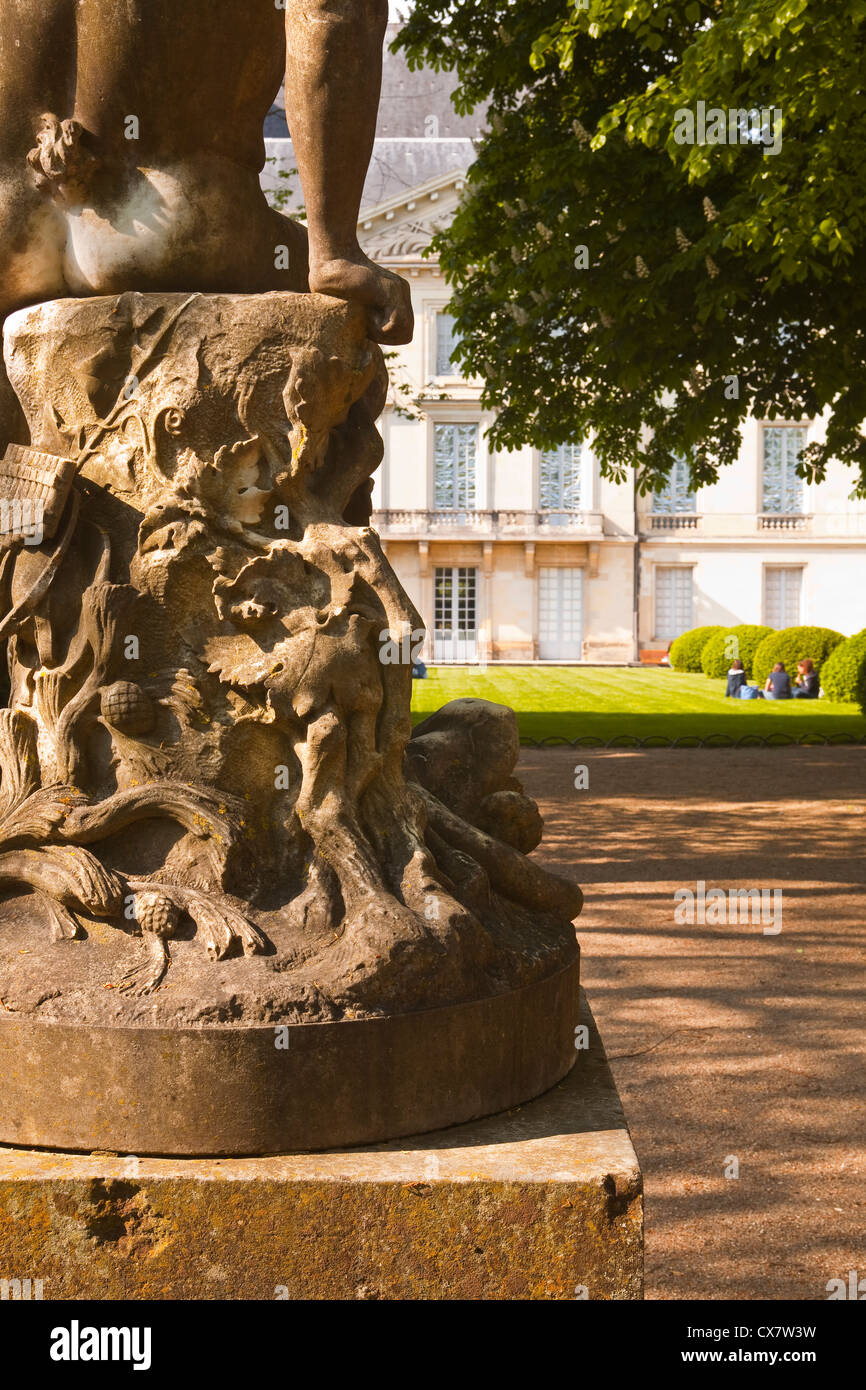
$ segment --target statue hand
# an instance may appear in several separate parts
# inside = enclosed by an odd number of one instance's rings
[[[409,287],[402,277],[373,263],[359,249],[354,255],[313,262],[310,267],[309,283],[311,291],[359,303],[368,306],[368,334],[374,341],[391,345],[411,342],[414,328],[414,318]]]

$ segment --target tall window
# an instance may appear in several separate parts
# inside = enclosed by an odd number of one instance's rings
[[[453,355],[460,339],[455,330],[455,319],[453,315],[440,311],[436,316],[436,333],[435,374],[439,376],[454,377],[459,375],[459,368],[453,360]]]
[[[804,480],[796,475],[796,467],[806,444],[806,429],[799,427],[765,427],[763,431],[763,494],[762,511],[769,514],[802,514],[804,507]]]
[[[436,424],[434,428],[434,504],[436,509],[473,509],[476,504],[476,470],[479,428],[477,424]]]
[[[475,662],[477,658],[477,621],[478,571],[473,567],[437,567],[435,571],[434,626],[434,661],[439,662]]]
[[[546,450],[541,453],[539,487],[539,505],[542,510],[556,510],[575,511],[581,509],[581,444],[563,444],[554,450]]]
[[[655,635],[656,639],[671,640],[693,626],[693,573],[691,567],[655,567]]]
[[[778,629],[800,625],[801,615],[802,568],[767,567],[764,573],[764,620],[766,625]]]
[[[583,618],[583,573],[580,568],[540,567],[538,571],[539,655],[540,660],[579,660],[582,652]]]
[[[653,494],[653,513],[661,515],[693,514],[696,510],[696,502],[695,493],[691,486],[688,461],[681,458],[675,458],[666,483],[661,490]]]

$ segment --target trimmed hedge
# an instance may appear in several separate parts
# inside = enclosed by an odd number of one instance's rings
[[[701,656],[703,648],[709,639],[724,630],[717,625],[694,628],[680,635],[672,644],[669,655],[671,665],[675,670],[700,673],[702,669]]]
[[[763,686],[775,663],[782,662],[793,682],[798,662],[805,658],[811,658],[823,684],[823,666],[832,651],[845,640],[844,635],[831,629],[807,626],[801,626],[775,631],[758,645],[753,662],[753,683]]]
[[[826,697],[833,701],[858,703],[866,713],[866,630],[840,643],[835,647],[821,673],[821,683]]]
[[[742,661],[747,678],[751,679],[754,657],[757,649],[763,639],[773,634],[774,629],[760,625],[743,624],[727,629],[722,629],[706,643],[702,651],[701,662],[703,672],[709,677],[724,680],[735,656]],[[733,638],[737,646],[731,651]]]

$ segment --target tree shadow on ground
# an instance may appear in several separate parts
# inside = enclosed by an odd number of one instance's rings
[[[825,1299],[827,1281],[866,1267],[863,1188],[866,1082],[862,1060],[863,995],[866,982],[866,866],[863,855],[865,749],[810,748],[779,750],[604,752],[576,758],[573,750],[525,751],[519,772],[546,817],[546,838],[539,854],[550,867],[581,881],[587,904],[577,926],[583,952],[583,980],[603,1037],[646,1179],[648,1296],[652,1298]],[[703,881],[710,887],[782,889],[782,931],[770,936],[752,922],[677,922],[674,893]],[[589,768],[589,788],[576,790],[572,771],[579,760]],[[739,1176],[725,1176],[735,1158]]]

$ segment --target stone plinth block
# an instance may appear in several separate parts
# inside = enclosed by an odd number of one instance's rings
[[[507,1113],[417,1138],[349,1151],[240,1160],[146,1159],[0,1149],[0,1277],[42,1279],[44,1299],[553,1299],[639,1299],[642,1291],[643,1218],[640,1170],[600,1039],[585,1006],[590,1043],[569,1076],[542,1097]]]

